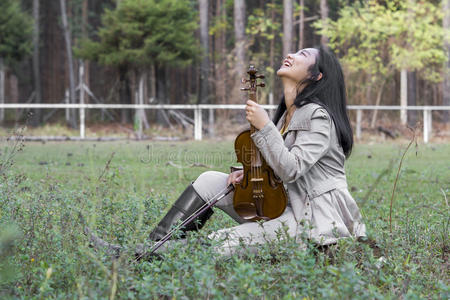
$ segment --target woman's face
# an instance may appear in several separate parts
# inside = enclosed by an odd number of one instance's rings
[[[295,82],[299,82],[309,77],[310,75],[308,71],[309,67],[314,64],[319,53],[318,49],[314,48],[306,48],[301,50],[294,54],[289,53],[283,62],[277,73],[278,76],[293,80]]]

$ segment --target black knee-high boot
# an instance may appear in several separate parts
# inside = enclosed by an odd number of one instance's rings
[[[151,240],[157,241],[163,238],[173,227],[189,217],[206,203],[197,193],[193,187],[192,182],[191,182],[182,193],[168,212],[158,224],[154,230],[150,233],[149,238]],[[195,220],[183,228],[180,229],[183,238],[187,231],[192,231],[201,229],[207,220],[208,220],[214,211],[210,207]]]

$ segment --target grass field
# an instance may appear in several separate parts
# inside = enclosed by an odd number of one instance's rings
[[[82,233],[79,212],[83,212],[91,226],[102,238],[131,248],[143,241],[164,212],[189,183],[204,171],[214,170],[228,173],[230,165],[237,165],[232,142],[203,141],[199,142],[174,142],[56,143],[28,143],[14,156],[12,165],[3,167],[0,195],[0,298],[81,298],[85,299],[108,298],[122,299],[171,298],[206,299],[210,298],[275,299],[359,298],[363,299],[408,298],[448,299],[450,295],[449,284],[449,246],[450,144],[420,145],[407,153],[398,182],[392,212],[392,234],[389,229],[390,199],[401,155],[407,144],[357,144],[346,166],[349,187],[361,210],[370,238],[376,240],[381,251],[374,252],[369,245],[350,240],[342,240],[327,253],[317,252],[312,248],[301,252],[292,241],[284,240],[261,247],[260,255],[222,259],[207,247],[201,247],[198,241],[211,231],[235,225],[230,218],[218,210],[200,233],[192,236],[187,247],[170,249],[163,261],[135,262],[127,256],[114,261],[104,253],[93,250]],[[4,164],[12,151],[12,144],[2,143],[0,157]]]

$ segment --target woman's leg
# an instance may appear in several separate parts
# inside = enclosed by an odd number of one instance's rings
[[[227,182],[228,174],[222,172],[214,171],[206,171],[199,175],[197,179],[194,181],[193,186],[194,188],[201,197],[207,201],[211,199],[218,193],[222,190],[226,188]],[[233,205],[233,199],[234,191],[232,191],[218,202],[216,203],[215,207],[217,207],[226,213],[236,221],[240,224],[247,222],[247,221],[238,215],[235,211]]]
[[[190,183],[174,202],[169,210],[159,222],[157,226],[152,231],[149,236],[150,240],[158,241],[165,237],[173,228],[190,217],[205,205],[206,200],[199,195],[194,188],[192,183]],[[183,237],[187,231],[199,230],[210,217],[214,211],[209,207],[207,210],[203,212],[192,222],[180,228],[181,233],[181,237]]]
[[[279,217],[275,219],[261,223],[253,222],[249,222],[233,227],[219,230],[210,234],[208,237],[222,242],[221,246],[216,249],[220,254],[227,256],[244,251],[257,252],[260,244],[264,244],[268,241],[277,239],[279,234],[281,234],[281,239],[285,233],[284,230],[284,226],[287,226],[287,235],[291,237],[295,237],[299,236],[299,227],[296,221],[290,206],[287,206],[283,214]],[[241,243],[247,245],[246,249],[242,249]]]
[[[282,227],[287,226],[287,234],[291,237],[297,237],[299,228],[292,211],[292,208],[288,205],[282,215],[277,218],[263,223],[249,222],[242,218],[234,211],[233,204],[233,200],[234,190],[218,202],[215,206],[221,209],[240,224],[234,227],[222,229],[212,233],[208,237],[222,242],[221,246],[216,249],[218,253],[228,256],[233,254],[242,250],[241,241],[248,246],[245,250],[249,250],[252,252],[256,252],[260,244],[263,244],[269,240],[275,240],[280,232],[283,237],[284,231]],[[226,187],[228,174],[216,171],[205,171],[191,184],[197,193],[203,200],[208,201]],[[167,246],[172,243],[176,243],[178,241],[168,242]],[[162,253],[166,247],[157,252]]]

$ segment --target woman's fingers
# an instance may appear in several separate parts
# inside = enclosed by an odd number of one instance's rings
[[[227,179],[227,185],[229,185],[231,183],[235,184],[236,183],[241,181],[243,177],[243,172],[244,171],[240,170],[238,171],[237,171],[230,173]]]
[[[243,175],[244,174],[240,175],[236,178],[236,182],[241,182],[243,178]]]
[[[243,177],[243,171],[237,171],[233,179],[234,180],[233,183],[237,183],[241,181],[242,181]]]
[[[232,183],[234,184],[236,179],[236,172],[231,172],[233,173],[230,173],[228,177],[227,184],[228,186],[231,182]]]
[[[227,179],[227,187],[232,181],[233,173],[230,173]]]

